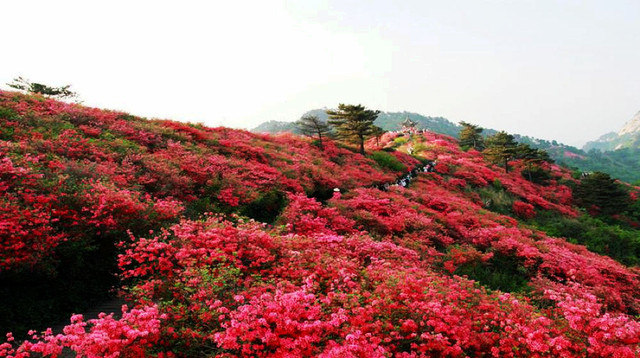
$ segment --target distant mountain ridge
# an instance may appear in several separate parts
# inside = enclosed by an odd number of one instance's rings
[[[593,146],[581,149],[552,140],[545,140],[518,134],[514,134],[515,139],[519,142],[547,151],[553,160],[560,164],[579,170],[588,172],[593,171],[601,171],[606,172],[617,178],[629,182],[640,181],[640,149],[630,149],[634,146],[616,151],[606,151],[592,150]],[[440,134],[444,134],[457,138],[460,126],[443,117],[431,117],[412,112],[402,111],[404,112],[382,112],[374,123],[387,131],[401,130],[401,122],[408,118],[417,123],[417,128],[424,129]],[[270,121],[262,123],[250,131],[258,133],[274,133],[289,132],[299,134],[294,122],[278,121]],[[613,140],[620,137],[619,133],[625,131],[624,136],[629,137],[636,135],[636,148],[640,147],[640,112],[618,133],[610,133],[602,137],[598,141]],[[315,115],[324,121],[329,120],[324,108],[307,111],[303,115]],[[495,134],[498,130],[485,128],[483,134],[487,136]]]
[[[592,149],[603,151],[612,151],[625,148],[640,149],[640,111],[625,124],[621,130],[617,132],[610,132],[601,136],[601,137],[594,141],[587,142],[583,148],[586,152]]]
[[[374,123],[385,130],[390,131],[401,130],[401,122],[408,118],[417,123],[417,128],[426,129],[441,134],[456,137],[461,127],[443,117],[436,117],[426,116],[416,113],[404,111],[402,112],[381,112]],[[261,124],[251,130],[252,132],[261,133],[276,133],[285,132],[298,133],[295,122],[279,121],[272,120]],[[322,109],[314,109],[306,112],[301,116],[312,115],[316,116],[324,122],[328,122],[328,116],[326,113],[326,108]]]
[[[296,122],[291,122],[271,120],[271,121],[264,122],[260,124],[256,127],[250,130],[255,133],[271,133],[275,134],[276,133],[288,132],[297,133],[297,129],[295,123]]]

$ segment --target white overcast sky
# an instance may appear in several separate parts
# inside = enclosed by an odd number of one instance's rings
[[[444,0],[352,1],[348,0],[226,1],[22,1],[3,1],[0,5],[0,89],[17,76],[52,85],[71,84],[87,105],[125,111],[141,116],[173,119],[249,129],[266,120],[294,120],[310,108],[335,107],[339,103],[360,103],[370,108],[386,111],[411,111],[479,125],[579,145],[606,132],[619,130],[640,108],[640,0],[575,1],[525,0],[514,1]]]

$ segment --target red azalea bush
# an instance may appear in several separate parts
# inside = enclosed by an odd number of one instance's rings
[[[56,357],[62,354],[65,348],[70,349],[79,355],[87,357],[144,357],[151,348],[158,342],[161,322],[166,316],[158,313],[158,307],[150,306],[129,310],[126,306],[122,306],[123,315],[121,319],[114,319],[113,314],[107,315],[103,313],[98,318],[85,322],[82,315],[75,315],[71,317],[71,324],[65,327],[62,334],[53,334],[49,329],[40,336],[33,331],[29,332],[32,340],[26,341],[16,348],[10,343],[15,341],[12,336],[8,334],[8,342],[0,345],[0,357],[29,357],[33,355]]]
[[[352,353],[407,356],[422,354],[452,356],[486,354],[495,355],[582,356],[586,350],[595,355],[632,356],[637,353],[638,323],[629,316],[613,312],[603,315],[595,297],[587,293],[589,288],[538,279],[535,284],[545,288],[541,299],[560,302],[557,307],[539,311],[525,299],[498,293],[490,293],[467,280],[437,273],[425,266],[417,253],[388,242],[377,242],[362,234],[346,236],[328,233],[307,236],[264,231],[264,226],[254,223],[234,223],[211,217],[204,221],[185,221],[159,236],[131,241],[120,261],[125,276],[131,283],[130,298],[144,306],[157,301],[160,312],[138,317],[133,332],[127,315],[118,323],[93,322],[88,332],[75,319],[63,334],[34,343],[26,342],[17,348],[10,344],[3,345],[7,352],[56,352],[63,347],[70,347],[79,352],[99,352],[109,354],[115,346],[124,356],[145,356],[153,352],[160,356],[175,355],[269,356],[274,355],[305,356],[314,355],[331,357]],[[470,250],[451,251],[454,261],[483,260],[489,259],[468,246]],[[119,337],[123,328],[128,339],[97,346],[94,338],[108,326],[107,337]],[[144,320],[160,318],[161,324],[145,325]]]
[[[520,218],[527,219],[533,218],[535,215],[535,211],[533,205],[520,201],[515,201],[512,208],[513,210]]]

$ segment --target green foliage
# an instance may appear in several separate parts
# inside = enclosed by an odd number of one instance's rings
[[[503,189],[500,181],[496,179],[491,186],[478,189],[478,193],[483,203],[483,206],[489,210],[503,214],[511,214],[514,198],[512,194]]]
[[[566,238],[572,242],[584,245],[591,251],[599,254],[606,255],[626,265],[635,266],[640,265],[640,233],[635,229],[622,227],[618,225],[611,225],[600,219],[591,217],[587,215],[583,215],[577,218],[568,218],[549,211],[541,211],[533,221],[536,228],[545,232],[550,236]]]
[[[394,139],[394,144],[397,146],[399,146],[407,143],[408,141],[409,140],[405,137],[398,137]]]
[[[406,171],[406,166],[401,162],[393,155],[383,151],[373,152],[370,156],[370,158],[376,161],[381,167],[390,169],[394,171]]]
[[[77,93],[70,90],[70,85],[63,86],[59,87],[53,87],[43,84],[29,81],[21,77],[19,77],[15,79],[14,78],[13,82],[7,84],[9,87],[20,90],[30,93],[40,94],[49,97],[61,99],[69,98],[73,98],[77,97]]]
[[[531,167],[526,169],[521,172],[522,176],[526,179],[534,183],[544,185],[548,183],[551,178],[550,172],[540,167],[536,166]]]
[[[0,105],[0,119],[13,120],[17,119],[18,117],[17,113],[12,109],[11,108],[1,107]]]
[[[14,126],[8,126],[0,125],[0,139],[5,140],[12,140],[15,130]],[[13,110],[4,107],[0,107],[0,119],[12,120],[16,118],[17,116]]]
[[[483,152],[488,160],[494,164],[503,165],[505,172],[509,172],[508,162],[516,157],[517,141],[516,143],[513,136],[503,131],[501,131],[492,136],[487,138],[487,147]]]
[[[413,154],[416,155],[428,149],[428,146],[426,145],[422,142],[417,142],[413,147]]]
[[[620,179],[624,181],[631,182],[640,180],[640,148],[623,148],[618,150],[603,152],[593,149],[587,152],[579,151],[580,156],[566,156],[559,153],[552,154],[557,163],[574,168],[579,168],[579,172],[590,172],[597,171],[609,173],[612,177]]]
[[[513,205],[514,200],[512,195],[505,191],[481,191],[481,198],[483,198],[483,202],[489,204],[487,207],[491,210],[498,213],[507,214],[511,213],[511,209]]]
[[[485,144],[482,135],[483,128],[463,121],[459,123],[462,127],[459,133],[459,145],[464,148],[473,148],[478,151],[481,151],[485,149]]]
[[[243,207],[240,212],[243,215],[258,221],[271,224],[273,223],[283,210],[287,203],[285,194],[278,190],[274,189],[261,195],[255,200]]]
[[[544,162],[553,162],[546,151],[539,149],[533,148],[527,144],[519,143],[515,150],[515,157],[522,160],[526,165],[527,168],[521,173],[525,178],[534,183],[543,184],[551,178],[550,173],[537,166]]]
[[[496,189],[497,190],[503,190],[504,188],[501,182],[498,178],[495,178],[492,182],[492,187]]]
[[[380,112],[368,109],[361,105],[351,105],[339,104],[338,110],[329,110],[325,112],[329,115],[329,122],[336,130],[338,136],[343,139],[359,144],[361,154],[365,155],[364,146],[364,142],[373,132],[373,123]]]
[[[195,200],[188,202],[185,207],[185,211],[184,216],[187,218],[195,220],[201,217],[202,213],[211,212],[215,211],[215,205],[210,197],[203,196]]]
[[[379,142],[383,134],[387,132],[386,131],[380,127],[379,127],[375,125],[373,126],[372,135],[375,137],[376,141],[376,146],[378,147],[380,146]]]
[[[606,173],[599,172],[595,172],[583,178],[574,191],[574,196],[578,205],[591,211],[595,209],[599,214],[608,215],[620,214],[629,209],[631,203],[630,198],[624,186],[618,183]]]
[[[505,292],[518,293],[526,292],[528,290],[529,276],[527,271],[523,264],[517,257],[504,255],[496,252],[493,257],[486,262],[481,262],[475,261],[459,266],[454,273],[461,276],[465,275],[488,288]]]
[[[320,120],[319,116],[311,115],[305,115],[296,122],[297,129],[304,135],[312,137],[318,136],[319,148],[323,148],[322,141],[323,136],[326,137],[332,132],[328,124]]]

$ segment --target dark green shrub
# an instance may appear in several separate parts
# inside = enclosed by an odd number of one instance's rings
[[[243,207],[240,212],[243,215],[258,221],[266,223],[273,223],[280,214],[286,205],[286,195],[281,191],[275,189],[263,194],[257,199]]]
[[[537,228],[554,237],[562,237],[572,242],[586,246],[591,251],[600,254],[608,256],[624,264],[631,266],[640,264],[640,234],[637,229],[629,228],[625,228],[618,225],[612,225],[600,219],[584,215],[578,218],[568,218],[551,212],[541,211],[537,217],[533,220]]]
[[[623,185],[618,183],[615,179],[611,178],[609,174],[600,172],[595,172],[581,179],[580,183],[575,189],[574,194],[577,204],[591,212],[607,216],[621,213],[629,209],[631,202],[627,189]]]
[[[549,171],[543,169],[543,168],[532,166],[531,168],[523,170],[521,174],[525,179],[537,184],[546,185],[551,178],[551,175]]]
[[[516,257],[495,253],[493,257],[486,262],[479,262],[475,261],[470,263],[461,265],[456,269],[455,274],[462,276],[465,275],[486,287],[491,289],[515,293],[528,291],[529,275],[521,260]]]
[[[492,183],[493,188],[495,188],[497,190],[503,190],[504,187],[503,186],[501,182],[498,178],[495,178]]]
[[[18,118],[18,116],[15,111],[9,108],[4,107],[0,107],[0,119],[10,120],[14,120]]]

